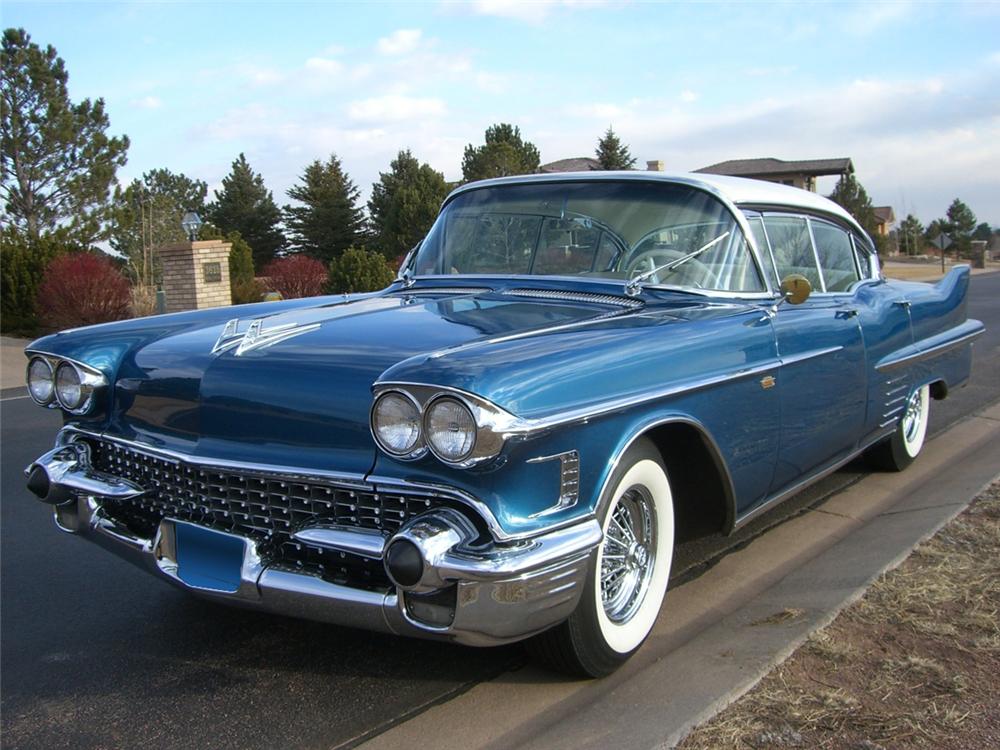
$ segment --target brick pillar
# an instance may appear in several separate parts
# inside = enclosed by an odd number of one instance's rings
[[[166,313],[186,310],[231,305],[231,297],[228,261],[231,243],[218,240],[210,240],[167,245],[159,249],[163,272],[163,287],[166,298]]]

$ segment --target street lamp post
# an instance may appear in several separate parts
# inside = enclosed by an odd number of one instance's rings
[[[181,222],[181,226],[192,243],[196,240],[199,231],[204,222],[197,213],[192,211],[185,214]]]

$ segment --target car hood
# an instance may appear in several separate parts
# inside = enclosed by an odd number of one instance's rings
[[[395,365],[430,361],[473,344],[543,333],[622,314],[628,309],[608,303],[542,299],[490,293],[437,293],[412,291],[288,310],[256,318],[249,334],[251,319],[229,324],[219,321],[162,336],[133,349],[118,369],[111,431],[140,441],[197,456],[245,462],[363,473],[372,467],[376,450],[368,428],[372,384]]]

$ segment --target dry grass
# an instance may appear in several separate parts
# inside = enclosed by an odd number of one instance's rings
[[[853,748],[863,750],[906,748],[965,749],[1000,747],[1000,481],[979,496],[966,511],[920,547],[899,567],[880,578],[858,602],[844,611],[829,627],[814,634],[807,643],[744,697],[690,735],[680,746],[685,750],[728,748]]]

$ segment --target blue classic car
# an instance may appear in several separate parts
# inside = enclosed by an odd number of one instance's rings
[[[661,609],[676,541],[736,528],[864,451],[881,466],[902,470],[922,449],[930,404],[970,378],[972,342],[983,326],[965,317],[969,269],[957,268],[935,285],[884,280],[871,240],[845,210],[816,194],[768,183],[721,177],[629,172],[523,176],[468,184],[452,192],[427,237],[407,258],[397,281],[381,292],[187,312],[89,327],[40,338],[27,348],[29,394],[41,405],[62,410],[65,421],[53,448],[26,469],[30,491],[52,506],[59,528],[91,540],[187,591],[216,600],[354,627],[480,646],[523,640],[540,659],[568,672],[599,677],[615,669],[642,645]]]

